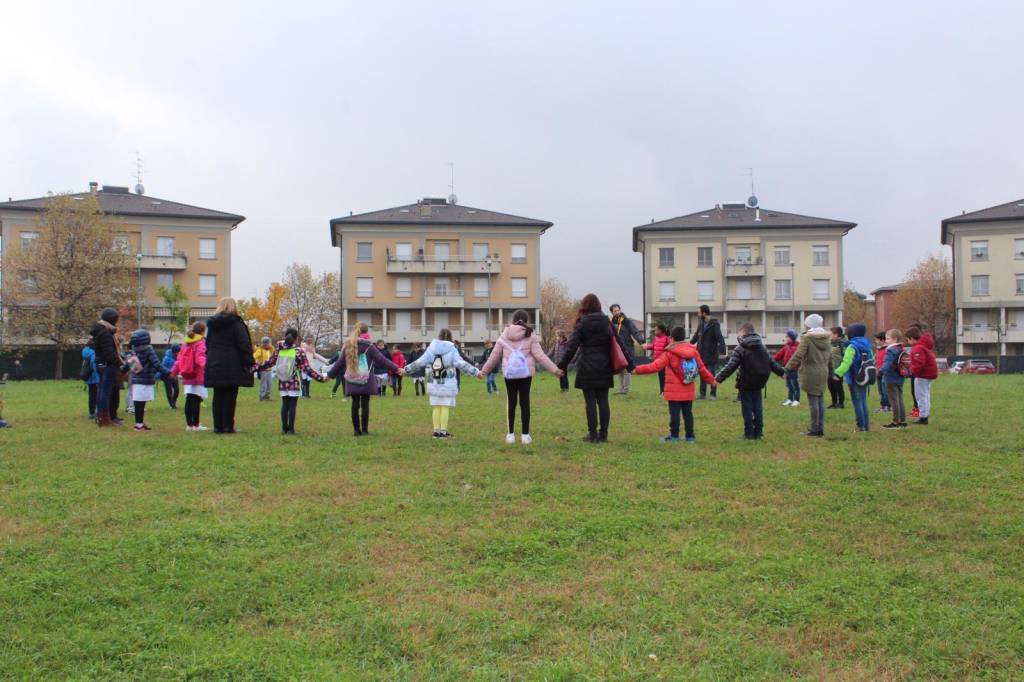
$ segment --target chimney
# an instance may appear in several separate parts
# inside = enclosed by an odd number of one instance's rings
[[[755,216],[755,222],[759,222],[761,221],[760,214],[760,209],[756,207]]]
[[[431,205],[428,201],[424,200],[420,202],[420,217],[430,217],[432,210]]]
[[[90,193],[95,194],[97,193],[99,185],[99,183],[95,181],[90,181],[89,184],[89,189]]]

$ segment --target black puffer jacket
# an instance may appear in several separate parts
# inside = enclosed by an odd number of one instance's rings
[[[219,313],[207,319],[205,386],[214,388],[239,386],[252,387],[254,383],[252,369],[254,365],[252,343],[248,329],[243,320],[237,315]]]
[[[105,365],[116,366],[120,366],[121,360],[114,338],[113,334],[107,326],[102,322],[97,321],[90,331],[93,341],[93,346],[96,356],[96,363]]]
[[[730,356],[726,364],[716,375],[716,381],[720,382],[736,371],[736,388],[740,390],[759,390],[764,387],[773,372],[780,376],[785,376],[785,369],[773,359],[764,345],[760,336],[755,333],[751,333],[741,338],[739,343]]]
[[[718,320],[712,316],[705,320],[701,320],[695,333],[690,342],[696,346],[703,362],[708,366],[715,365],[719,362],[719,358],[726,353],[725,340]]]
[[[586,314],[576,326],[566,345],[565,352],[558,366],[565,371],[579,351],[576,369],[575,388],[583,390],[592,390],[609,389],[613,386],[613,378],[610,354],[610,344],[613,337],[611,324],[609,318],[600,312]],[[634,369],[631,355],[623,348],[625,354],[630,363],[629,372]],[[616,340],[622,348],[622,340],[615,334]]]

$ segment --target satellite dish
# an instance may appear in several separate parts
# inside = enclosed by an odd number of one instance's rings
[[[758,205],[758,200],[755,195],[751,195],[747,200],[747,204],[749,208],[756,208]]]
[[[137,195],[143,195],[144,193],[144,187],[141,183],[137,183],[139,184],[136,184],[134,190]]]
[[[459,197],[453,193],[448,196],[448,203],[451,205],[456,205]]]

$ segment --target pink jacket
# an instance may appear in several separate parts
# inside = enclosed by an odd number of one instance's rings
[[[171,376],[178,376],[181,374],[180,369],[180,364],[184,353],[189,349],[195,354],[194,363],[196,370],[193,376],[187,377],[182,376],[182,383],[185,385],[194,385],[203,386],[205,378],[206,358],[206,342],[204,337],[188,335],[171,371]]]
[[[655,336],[652,343],[645,344],[643,345],[644,349],[653,351],[653,359],[658,359],[665,350],[671,341],[671,337],[667,334]]]
[[[538,361],[549,371],[554,373],[558,371],[557,365],[544,353],[539,335],[535,332],[527,339],[526,330],[520,325],[510,325],[503,331],[498,343],[496,343],[487,361],[481,370],[482,374],[486,375],[493,371],[499,360],[501,360],[503,372],[507,364],[508,357],[514,349],[521,348],[526,358],[530,376],[534,375],[536,371],[536,362]]]

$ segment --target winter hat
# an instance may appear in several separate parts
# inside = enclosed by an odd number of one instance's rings
[[[172,344],[170,348],[172,354],[176,354],[180,352],[181,347],[180,344]]]
[[[108,323],[113,325],[117,323],[119,319],[119,315],[116,309],[111,307],[107,307],[101,312],[100,319]]]
[[[855,323],[848,326],[847,330],[847,334],[849,338],[861,337],[866,335],[866,325],[859,323]]]
[[[823,319],[821,315],[817,314],[811,314],[806,317],[804,323],[804,328],[810,329],[821,328],[823,324]]]
[[[266,336],[263,336],[260,343],[264,345],[272,343],[270,337]]]
[[[798,332],[794,329],[791,328],[786,331],[786,336],[790,339],[794,341],[797,340],[798,336]]]

